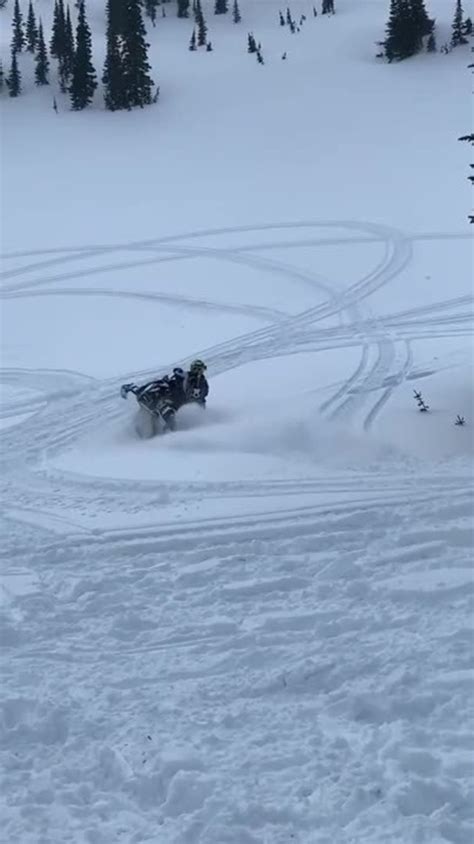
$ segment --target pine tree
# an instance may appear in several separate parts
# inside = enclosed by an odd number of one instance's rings
[[[107,21],[106,44],[106,55],[102,79],[104,87],[104,98],[106,109],[113,111],[126,108],[125,83],[125,78],[122,59],[120,33],[123,23],[122,17],[116,14],[116,0],[107,0],[106,9]]]
[[[142,107],[151,103],[153,98],[153,81],[149,74],[151,68],[148,62],[146,36],[146,32],[141,13],[140,0],[127,0],[126,13],[126,25],[122,51],[123,68],[125,79],[125,102],[128,109],[138,106]]]
[[[121,52],[119,41],[119,36],[115,33],[111,33],[107,40],[107,49],[103,75],[104,93],[104,99],[106,108],[111,111],[122,109],[126,107],[125,96],[125,84]]]
[[[75,47],[73,30],[70,13],[70,9],[68,5],[66,15],[65,32],[64,55],[64,68],[65,72],[68,77],[72,75],[72,72],[74,60]]]
[[[69,6],[68,5],[66,12],[64,27],[60,41],[60,54],[58,57],[58,72],[61,91],[65,93],[68,89],[73,73],[75,48],[74,39]]]
[[[422,41],[419,26],[416,24],[411,12],[410,0],[391,0],[389,20],[387,24],[386,33],[386,38],[383,43],[384,53],[389,62],[395,60],[401,60],[410,57],[420,50]]]
[[[76,48],[74,58],[71,84],[69,90],[72,110],[81,110],[91,103],[97,86],[96,75],[92,62],[92,53],[91,34],[86,18],[84,0],[82,0],[79,7],[76,34]]]
[[[189,50],[191,51],[195,51],[197,50],[196,41],[196,31],[194,27],[192,34],[189,45]]]
[[[198,30],[197,31],[197,42],[198,46],[205,46],[207,42],[207,26],[204,17],[200,0],[196,0],[196,10],[195,17]]]
[[[264,63],[264,61],[260,48],[258,48],[256,53],[257,61],[259,64],[263,65]]]
[[[285,20],[285,19],[280,9],[279,14],[279,20],[280,26],[284,27],[286,23]]]
[[[470,17],[469,17],[465,19],[463,27],[463,35],[467,36],[471,36],[473,32],[473,25],[472,21]]]
[[[292,23],[292,18],[290,8],[289,10],[289,6],[286,11],[286,21],[288,25],[291,25]]]
[[[248,46],[247,51],[249,54],[256,53],[257,51],[257,45],[254,37],[252,33],[248,33]]]
[[[1,60],[0,62],[0,91],[4,90],[3,89],[4,83],[4,79],[3,66]]]
[[[424,0],[408,0],[409,12],[414,27],[416,28],[420,38],[431,34],[434,29],[435,21],[428,16],[425,5]]]
[[[433,53],[437,51],[436,39],[434,33],[431,33],[428,38],[426,48],[428,53]]]
[[[66,20],[63,0],[56,0],[54,10],[53,18],[52,35],[50,43],[50,51],[51,55],[59,59],[64,56],[66,35]]]
[[[323,15],[328,14],[333,14],[335,13],[334,4],[334,0],[322,0],[322,13]]]
[[[216,15],[225,14],[228,12],[228,5],[227,0],[215,0],[215,5],[214,12]]]
[[[209,41],[206,46],[206,50],[207,52],[211,52],[213,51],[212,42]]]
[[[467,44],[468,42],[463,33],[464,23],[464,15],[461,0],[456,0],[455,14],[452,28],[451,47],[455,47],[460,45]]]
[[[9,91],[9,96],[13,98],[19,96],[21,92],[21,75],[18,67],[17,58],[17,50],[12,49],[11,65],[9,74],[6,81]]]
[[[238,4],[238,0],[234,0],[233,5],[232,15],[233,23],[237,24],[241,22],[242,18],[241,17],[240,9]]]
[[[23,27],[23,19],[19,3],[19,0],[15,0],[12,23],[12,29],[13,31],[11,49],[15,52],[21,52],[25,45],[25,37]],[[13,95],[10,96],[17,96]]]
[[[38,37],[38,30],[35,17],[33,6],[31,0],[30,1],[28,11],[26,30],[26,35],[27,49],[29,52],[34,53],[36,49]]]
[[[107,0],[106,6],[107,12],[107,18],[108,24],[116,35],[123,35],[126,24],[126,4],[127,0]]]
[[[177,7],[177,14],[178,18],[189,18],[189,7],[190,3],[189,0],[178,0]]]
[[[36,85],[41,86],[49,84],[48,79],[49,64],[46,46],[45,44],[41,20],[39,24],[37,43],[37,51],[35,61],[36,66],[35,69],[35,81]]]
[[[145,10],[147,15],[151,20],[154,27],[156,24],[157,10],[160,0],[144,0]]]

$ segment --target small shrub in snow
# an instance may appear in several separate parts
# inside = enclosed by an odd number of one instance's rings
[[[414,397],[417,402],[418,408],[421,412],[426,412],[429,410],[429,406],[425,403],[423,398],[421,392],[414,390]]]

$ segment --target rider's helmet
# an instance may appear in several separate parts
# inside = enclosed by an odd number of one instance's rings
[[[180,379],[184,379],[185,378],[185,374],[184,370],[180,367],[177,367],[173,368],[173,376],[176,378]]]
[[[190,372],[193,374],[203,374],[204,372],[207,368],[205,364],[202,360],[198,359],[196,359],[191,363],[190,368]]]

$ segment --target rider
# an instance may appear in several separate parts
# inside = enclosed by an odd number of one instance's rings
[[[197,359],[192,362],[188,371],[185,376],[184,389],[187,401],[195,402],[205,407],[207,397],[209,392],[209,386],[206,378],[204,374],[207,368],[204,361]]]
[[[170,396],[175,408],[177,409],[186,403],[187,398],[186,397],[185,386],[186,374],[181,367],[175,367],[171,376],[168,381]]]

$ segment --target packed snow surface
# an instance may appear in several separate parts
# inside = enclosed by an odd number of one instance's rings
[[[175,18],[173,4],[148,33],[160,103],[141,112],[106,114],[101,105],[73,114],[55,85],[35,92],[28,56],[20,56],[25,91],[17,101],[2,96],[3,211],[1,404],[2,568],[0,619],[2,654],[0,836],[8,844],[468,844],[473,841],[473,458],[472,233],[467,222],[469,148],[456,140],[469,129],[469,48],[386,66],[374,57],[388,12],[386,0],[336,0],[337,15],[314,18],[310,3],[291,5],[300,33],[280,27],[275,1],[241,0],[242,24],[215,15],[204,0],[214,52],[188,52],[192,22]],[[142,441],[135,434],[136,403],[119,398],[121,382],[147,379],[200,355],[207,361],[211,392],[207,410],[183,409],[176,434]],[[97,66],[103,61],[104,3],[88,0]],[[450,37],[451,3],[430,0],[440,45]],[[248,30],[262,43],[263,67],[245,52]],[[36,10],[48,24],[52,4],[36,0]],[[412,391],[421,391],[430,411],[420,414]],[[8,25],[11,3],[0,14]]]

